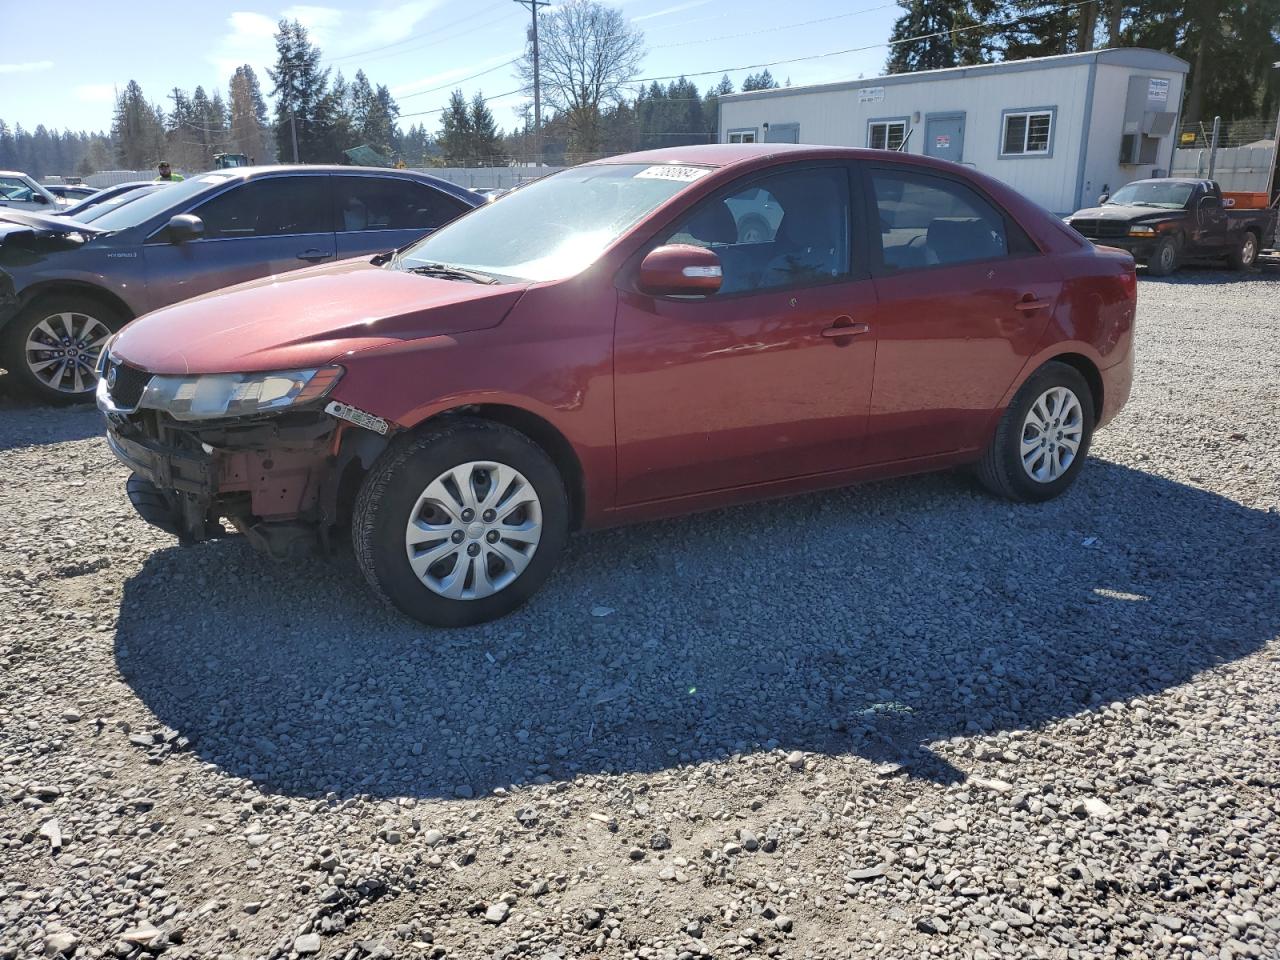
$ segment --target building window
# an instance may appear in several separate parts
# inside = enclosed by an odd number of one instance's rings
[[[757,133],[755,128],[747,129],[732,130],[728,131],[728,143],[733,144],[751,144],[757,142]]]
[[[1051,152],[1054,112],[1050,109],[1034,111],[1023,111],[1005,112],[1003,119],[1003,135],[1001,149],[1001,156],[1048,156]]]
[[[900,150],[906,138],[907,124],[905,120],[893,120],[889,121],[874,121],[868,124],[868,148],[895,151]]]

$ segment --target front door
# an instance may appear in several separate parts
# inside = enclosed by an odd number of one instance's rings
[[[983,433],[990,415],[1033,353],[1051,317],[1062,284],[1057,266],[1039,252],[1010,218],[966,184],[942,175],[882,167],[868,170],[868,202],[877,212],[880,225],[879,263],[875,268],[878,305],[872,320],[877,336],[875,379],[867,439],[868,455],[872,462],[902,461],[972,448],[986,442]]]
[[[926,132],[925,153],[929,156],[955,162],[962,162],[963,158],[965,115],[961,114],[931,115],[926,118]]]
[[[705,201],[658,242],[689,243],[711,248],[720,256],[725,280],[718,295],[701,298],[652,297],[629,291],[621,292],[615,334],[615,402],[620,504],[626,505],[849,468],[861,462],[876,345],[866,321],[875,297],[871,279],[852,267],[849,177],[845,165],[827,165],[793,169],[756,178]],[[849,329],[848,336],[832,336],[832,328]]]
[[[144,249],[147,271],[148,298],[152,309],[245,281],[276,275],[334,259],[335,245],[327,174],[289,174],[257,178],[242,182],[187,211],[201,218],[205,231],[202,238],[179,243],[170,242],[164,228],[148,240]]]

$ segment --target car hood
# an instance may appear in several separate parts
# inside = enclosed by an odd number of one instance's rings
[[[1153,217],[1157,218],[1181,215],[1184,210],[1135,205],[1109,204],[1103,206],[1081,210],[1073,214],[1070,219],[1111,220],[1125,221]]]
[[[77,234],[83,239],[88,239],[106,232],[100,229],[67,217],[34,213],[6,208],[0,208],[0,244],[16,241],[20,238],[34,238],[38,239],[61,238]]]
[[[111,356],[149,372],[173,374],[247,372],[301,368],[336,362],[360,350],[482,329],[499,324],[525,291],[526,285],[488,285],[423,276],[375,266],[367,258],[340,262],[246,283],[157,310],[128,324],[111,346]]]

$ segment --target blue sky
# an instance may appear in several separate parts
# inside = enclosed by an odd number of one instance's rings
[[[271,86],[264,69],[274,61],[272,35],[281,16],[302,20],[321,47],[328,66],[350,77],[362,66],[373,82],[388,84],[400,103],[404,124],[423,122],[434,131],[439,114],[408,117],[442,107],[453,84],[494,95],[520,86],[513,67],[504,64],[522,53],[529,13],[513,0],[352,0],[291,4],[234,0],[229,3],[134,0],[108,7],[95,0],[67,0],[53,13],[38,3],[6,4],[5,36],[57,40],[0,46],[0,119],[32,129],[38,122],[56,128],[105,129],[110,123],[114,90],[135,78],[149,97],[167,107],[166,92],[175,85],[191,91],[197,84],[224,92],[233,67],[246,62],[254,66],[267,93]],[[858,47],[872,49],[771,67],[780,82],[789,76],[795,85],[874,76],[882,73],[888,36],[898,9],[890,0],[643,0],[615,3],[645,36],[647,48],[642,77],[714,71],[714,76],[694,77],[701,89],[717,79],[724,68],[798,58]],[[513,94],[490,103],[500,126],[512,127],[523,95]],[[727,71],[737,87],[750,70]]]

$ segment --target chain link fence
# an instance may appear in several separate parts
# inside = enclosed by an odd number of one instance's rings
[[[1215,139],[1214,125],[1212,120],[1199,123],[1182,125],[1178,133],[1171,176],[1217,179],[1225,191],[1268,192],[1272,189],[1277,145],[1277,121],[1240,121],[1219,123]]]

